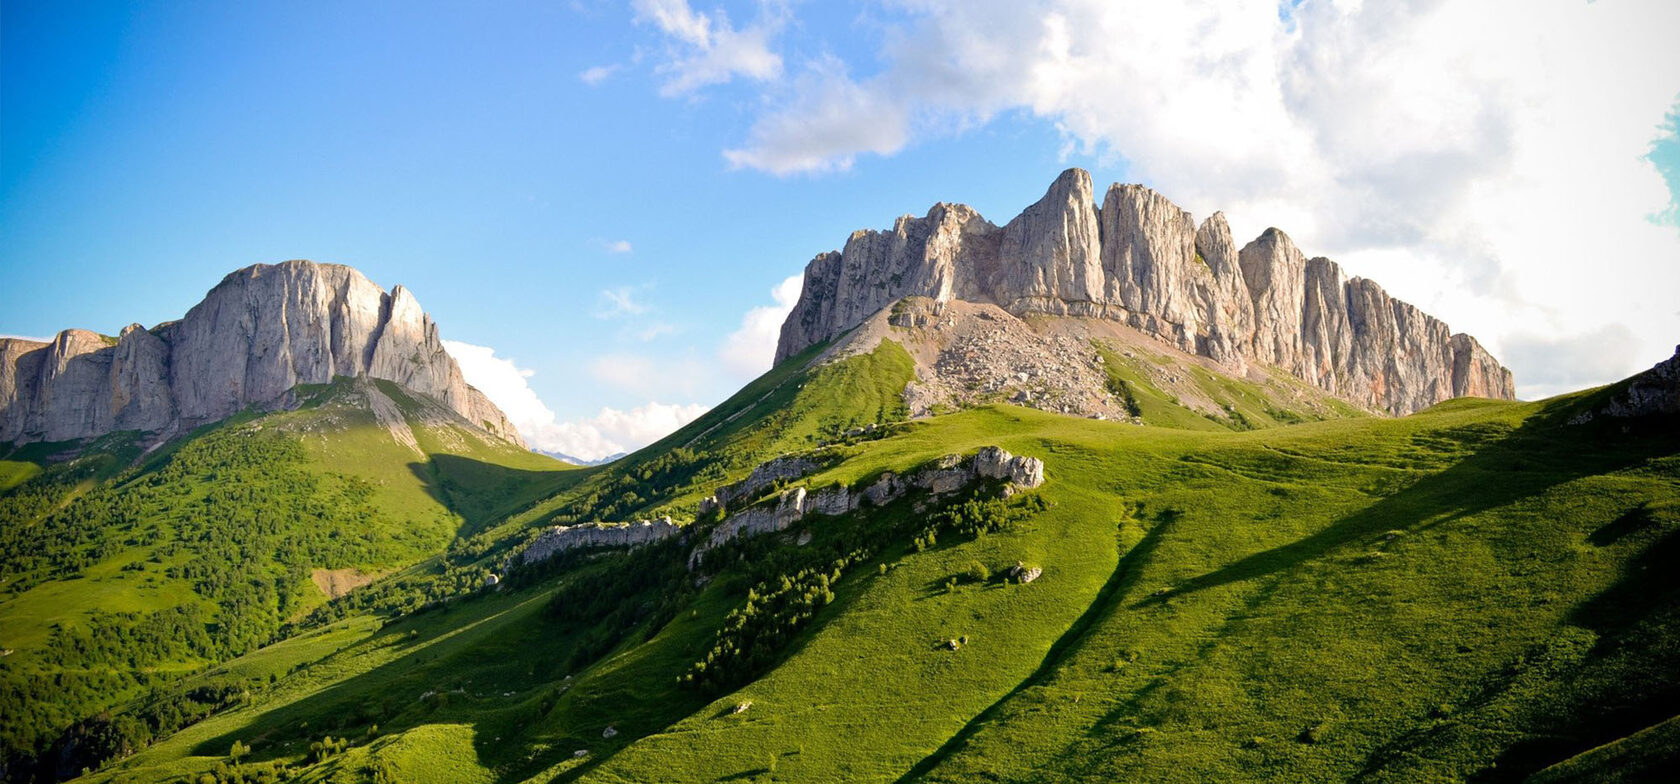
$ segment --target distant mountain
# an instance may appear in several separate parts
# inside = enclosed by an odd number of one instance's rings
[[[951,301],[993,305],[997,316],[1038,324],[1050,317],[1075,317],[1121,325],[1184,354],[1205,358],[1224,373],[1257,381],[1275,369],[1364,409],[1404,415],[1456,396],[1514,399],[1513,377],[1475,339],[1386,294],[1373,280],[1346,277],[1338,265],[1326,258],[1307,258],[1282,231],[1272,228],[1239,250],[1221,212],[1196,225],[1191,215],[1152,190],[1138,185],[1112,185],[1098,208],[1088,172],[1071,168],[1054,182],[1044,197],[1000,228],[963,204],[936,204],[923,218],[901,217],[890,231],[854,231],[842,251],[820,254],[807,265],[801,297],[782,329],[775,360],[779,363],[813,345],[837,338],[905,297],[928,297],[936,306],[931,323],[937,323]],[[1093,376],[1103,375],[1091,354],[1081,363]]]
[[[0,339],[0,442],[24,443],[86,439],[117,431],[140,431],[159,441],[253,406],[270,409],[286,406],[296,385],[329,383],[336,377],[368,377],[396,382],[411,391],[435,399],[476,426],[503,439],[523,444],[515,428],[489,399],[467,383],[439,339],[437,326],[404,286],[386,292],[351,267],[290,260],[277,265],[252,265],[229,274],[181,319],[146,329],[135,323],[114,337],[76,329],[62,331],[49,344],[13,338]]]
[[[608,464],[620,459],[629,454],[625,452],[615,453],[604,457],[591,460],[578,457],[557,451],[538,449],[532,449],[536,452],[572,464],[582,466],[595,466]]]

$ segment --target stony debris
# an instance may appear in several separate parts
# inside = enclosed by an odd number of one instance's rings
[[[1028,567],[1024,562],[1017,561],[1017,563],[1005,572],[1007,579],[1018,584],[1026,584],[1032,582],[1042,575],[1043,569],[1037,566]]]

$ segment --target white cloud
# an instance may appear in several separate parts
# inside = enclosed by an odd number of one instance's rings
[[[645,313],[650,309],[647,305],[637,300],[633,289],[627,286],[603,290],[599,294],[600,305],[595,314],[597,318],[609,319],[627,315],[637,315]]]
[[[586,84],[593,86],[598,85],[616,73],[622,67],[614,63],[614,65],[596,66],[590,67],[579,73],[579,79]]]
[[[695,12],[685,0],[634,0],[635,22],[656,26],[667,38],[668,60],[657,68],[667,78],[660,91],[667,96],[683,94],[708,85],[726,83],[739,76],[762,81],[780,76],[783,60],[769,48],[771,40],[780,31],[786,20],[785,9],[778,3],[766,3],[759,18],[753,25],[737,30],[721,9],[711,14]]]
[[[599,355],[589,361],[585,369],[586,374],[595,381],[615,390],[646,399],[678,397],[693,399],[711,392],[717,377],[715,363],[701,361],[693,356],[679,357],[657,357],[636,353],[614,352]]]
[[[679,331],[675,325],[665,322],[656,321],[627,331],[627,336],[637,341],[646,342],[665,336],[675,334]]]
[[[650,402],[626,411],[605,407],[595,416],[573,421],[558,423],[541,431],[543,443],[539,448],[587,460],[597,460],[620,453],[634,451],[673,432],[705,413],[710,407],[699,404],[666,404]]]
[[[1614,324],[1577,336],[1561,338],[1537,335],[1520,335],[1507,338],[1504,359],[1514,364],[1537,368],[1536,372],[1522,379],[1524,396],[1537,399],[1594,386],[1626,375],[1625,369],[1642,363],[1647,366],[1654,364],[1656,360],[1634,356],[1632,350],[1633,336],[1625,326]]]
[[[780,175],[809,172],[816,173],[849,169],[857,153],[892,154],[902,149],[909,139],[910,107],[889,92],[853,82],[847,75],[844,64],[829,56],[814,64],[792,83],[793,102],[755,122],[747,146],[723,151],[725,158],[734,167],[756,168]]]
[[[633,245],[627,240],[620,240],[605,242],[605,247],[608,252],[618,254],[628,254],[633,252]]]
[[[640,448],[674,431],[704,413],[710,407],[699,404],[670,404],[650,402],[624,410],[604,406],[596,416],[562,422],[530,387],[528,381],[534,371],[518,367],[513,360],[496,356],[493,348],[446,340],[445,347],[458,363],[466,380],[502,409],[532,447],[592,460]]]
[[[754,307],[743,315],[740,327],[726,337],[718,352],[718,357],[729,372],[742,382],[755,378],[771,368],[782,324],[797,302],[802,289],[803,275],[795,275],[787,278],[771,290],[774,305]]]
[[[1606,381],[1666,356],[1680,329],[1672,298],[1680,288],[1680,232],[1646,218],[1672,204],[1668,187],[1645,156],[1680,91],[1679,4],[1664,0],[1586,3],[1572,0],[1383,3],[1305,1],[1280,18],[1278,2],[1057,0],[903,0],[889,4],[902,18],[887,24],[877,68],[860,80],[830,55],[821,55],[792,78],[771,83],[743,145],[723,152],[730,164],[782,174],[846,170],[860,154],[890,155],[921,138],[956,132],[1013,111],[1054,123],[1073,150],[1128,163],[1130,174],[1201,216],[1223,208],[1242,239],[1272,224],[1286,229],[1309,254],[1325,254],[1480,338],[1497,352],[1526,335],[1622,340],[1593,378]],[[675,1],[657,23],[672,36],[697,45],[713,39],[712,20]],[[1546,355],[1518,351],[1507,357],[1519,379],[1547,377]]]

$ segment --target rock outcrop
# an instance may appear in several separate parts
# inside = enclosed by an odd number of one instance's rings
[[[1629,379],[1625,387],[1616,392],[1598,411],[1577,415],[1571,422],[1577,424],[1592,420],[1597,415],[1620,419],[1629,419],[1654,416],[1669,416],[1680,414],[1680,346],[1677,346],[1674,356]]]
[[[866,505],[883,506],[917,488],[935,496],[954,492],[984,479],[1005,482],[1009,492],[1040,487],[1045,480],[1043,463],[1039,459],[1013,455],[1000,447],[990,446],[965,459],[958,455],[947,455],[904,477],[887,471],[866,487],[833,486],[812,491],[802,486],[785,489],[772,501],[753,504],[726,517],[690,552],[689,568],[698,566],[706,552],[741,536],[753,536],[784,531],[808,515],[841,516]],[[630,523],[592,523],[570,526],[554,526],[538,535],[511,559],[523,566],[539,563],[575,549],[632,548],[682,535],[685,529],[668,518]],[[705,501],[717,508],[722,497],[725,510],[732,501],[747,499],[778,481],[805,476],[822,461],[802,456],[776,458],[761,464],[744,480],[722,487]]]
[[[764,490],[778,483],[800,478],[820,468],[822,464],[818,460],[803,456],[778,457],[760,464],[745,478],[738,482],[718,488],[713,495],[701,501],[699,511],[704,515],[716,509],[726,509],[743,501],[750,501]]]
[[[640,521],[624,524],[599,523],[570,526],[554,526],[541,534],[523,549],[518,556],[519,563],[526,565],[544,561],[569,550],[591,548],[631,548],[658,541],[681,534],[682,529],[667,516],[655,521]]]
[[[1040,314],[1113,320],[1238,372],[1255,363],[1276,368],[1363,407],[1404,415],[1454,396],[1515,397],[1512,376],[1469,335],[1453,334],[1446,325],[1361,278],[1347,279],[1338,265],[1325,258],[1307,258],[1282,231],[1272,228],[1239,250],[1223,215],[1216,213],[1198,227],[1192,216],[1149,188],[1114,184],[1097,208],[1089,175],[1075,168],[1060,175],[1044,197],[1000,229],[964,205],[938,204],[924,218],[902,217],[890,231],[855,231],[841,252],[820,254],[806,267],[802,296],[782,327],[776,358],[778,363],[856,327],[877,312],[906,297],[928,297],[941,304],[955,300],[996,305],[1017,316]]]
[[[180,320],[148,329],[132,324],[114,339],[83,330],[65,330],[49,343],[0,338],[0,442],[58,441],[88,438],[123,429],[163,435],[222,419],[249,406],[278,406],[297,384],[328,383],[336,376],[384,378],[435,400],[491,434],[522,444],[506,416],[477,389],[466,383],[456,362],[445,352],[436,327],[408,290],[399,285],[388,294],[351,267],[292,260],[278,265],[253,265],[230,274]]]
[[[1013,455],[1000,447],[990,446],[965,459],[958,455],[947,455],[905,476],[887,472],[865,487],[835,486],[813,491],[799,486],[783,491],[774,502],[755,505],[732,514],[713,529],[707,539],[696,546],[690,557],[691,568],[698,565],[706,552],[741,536],[753,536],[783,531],[810,514],[837,516],[856,510],[865,504],[881,506],[899,498],[914,489],[937,495],[949,494],[982,480],[1004,481],[1012,491],[1040,487],[1045,480],[1043,462],[1037,458]]]

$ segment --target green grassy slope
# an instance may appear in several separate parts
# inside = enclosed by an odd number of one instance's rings
[[[1005,406],[969,410],[896,428],[889,437],[834,447],[843,459],[806,483],[850,482],[992,443],[1045,459],[1048,482],[1011,527],[978,538],[945,531],[931,548],[912,547],[912,535],[938,516],[912,499],[842,519],[817,519],[735,550],[720,572],[688,575],[678,543],[625,554],[586,554],[382,626],[351,618],[227,664],[277,676],[239,703],[93,777],[98,781],[166,781],[223,765],[235,741],[252,746],[246,768],[280,766],[301,780],[674,781],[1523,780],[1590,781],[1607,766],[1672,764],[1680,677],[1668,666],[1680,651],[1680,587],[1666,568],[1680,539],[1680,442],[1672,433],[1562,424],[1588,394],[1534,404],[1457,400],[1405,419],[1355,418],[1234,433],[1096,422]],[[480,564],[531,525],[582,515],[680,509],[765,457],[810,446],[856,424],[888,420],[910,365],[890,345],[808,375],[785,364],[685,431],[478,532]],[[718,641],[731,613],[816,569],[833,594],[755,654],[743,686],[710,691],[680,682]],[[969,579],[976,564],[995,574],[1019,560],[1045,568],[1030,586]]]
[[[228,702],[237,687],[189,697],[169,686],[180,676],[258,648],[328,598],[314,580],[323,569],[357,577],[427,567],[464,531],[572,484],[576,470],[509,444],[482,439],[387,383],[378,387],[397,404],[415,445],[399,443],[368,409],[365,382],[343,381],[305,390],[300,410],[234,417],[142,457],[129,433],[106,437],[67,463],[46,460],[68,445],[35,445],[0,453],[10,486],[0,496],[0,647],[10,652],[0,659],[0,744],[7,758],[44,755],[81,762],[83,750],[167,732],[199,712]],[[100,711],[139,698],[149,727],[83,723]],[[81,734],[113,732],[121,741],[61,734],[78,721]]]

